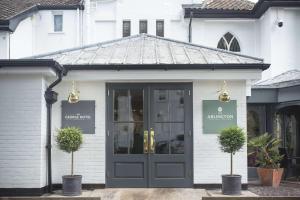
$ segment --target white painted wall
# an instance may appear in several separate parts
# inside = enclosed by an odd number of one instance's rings
[[[259,57],[258,48],[257,36],[255,34],[257,30],[257,25],[256,20],[247,19],[241,20],[243,19],[193,19],[192,34],[192,43],[202,44],[210,47],[217,48],[218,43],[222,36],[229,32],[235,36],[239,42],[242,54]]]
[[[79,27],[78,12],[75,10],[43,10],[35,13],[30,17],[27,18],[20,22],[16,30],[11,34],[10,43],[10,50],[11,58],[21,58],[60,50],[74,47],[79,46],[81,38],[81,33]],[[53,14],[58,13],[63,14],[63,32],[54,32]],[[5,54],[4,52],[8,52],[9,45],[4,46],[3,39],[3,35],[9,33],[5,32],[0,34],[1,38],[0,43],[0,58],[8,58],[8,53]]]
[[[44,87],[45,83],[41,75],[16,75],[0,74],[0,160],[0,188],[39,188],[44,187],[46,183],[45,148],[45,134],[46,132],[45,125],[44,94]]]
[[[194,184],[221,184],[221,174],[230,174],[230,155],[226,153],[221,152],[217,137],[220,134],[203,134],[202,113],[202,100],[217,100],[217,91],[222,87],[222,81],[204,81],[199,80],[193,82],[193,117],[194,135],[193,140],[194,156],[193,154],[194,162]],[[228,81],[227,83],[230,90],[231,99],[237,100],[237,125],[247,131],[246,118],[246,81]],[[244,144],[244,148],[239,152],[234,155],[234,173],[242,175],[242,183],[247,183],[247,148]]]
[[[34,17],[29,17],[20,22],[17,29],[16,29],[14,33],[11,34],[10,43],[10,52],[11,58],[18,58],[25,57],[33,55],[34,52],[35,40],[34,36],[35,32],[34,27],[33,27],[35,22]]]
[[[9,57],[9,34],[8,32],[0,31],[0,59],[5,59]]]
[[[103,71],[99,74],[93,71],[72,71],[54,90],[59,93],[58,102],[53,105],[52,132],[53,154],[53,183],[61,183],[61,176],[70,173],[70,156],[58,149],[55,140],[57,129],[61,127],[61,101],[66,100],[71,86],[71,80],[76,80],[81,100],[96,100],[96,133],[92,135],[84,135],[84,143],[80,151],[75,153],[75,173],[83,175],[83,183],[105,184],[105,95],[105,83],[118,81],[131,82],[193,82],[194,120],[194,184],[221,183],[220,175],[229,171],[229,157],[221,152],[216,139],[217,135],[209,135],[203,134],[202,123],[202,99],[217,99],[217,91],[221,88],[224,77],[228,81],[231,97],[237,100],[238,125],[246,128],[246,79],[259,79],[261,71],[257,70],[233,70],[229,72],[222,70],[204,70],[200,72],[192,70],[183,72],[179,70],[166,71],[159,70],[142,72],[138,71]],[[40,188],[45,186],[47,182],[46,149],[46,107],[43,95],[47,85],[54,80],[46,80],[42,77],[52,76],[53,72],[48,70],[42,71],[35,68],[22,70],[1,68],[0,73],[0,176],[0,188]],[[247,160],[246,149],[235,156],[235,173],[243,174],[243,182],[246,183]],[[222,80],[217,79],[222,76]]]
[[[295,69],[300,69],[300,57],[299,59],[300,42],[299,38],[300,32],[300,8],[270,8],[260,20],[260,29],[261,41],[260,39],[261,46],[260,48],[262,57],[268,62],[272,64],[271,68],[268,71],[264,72],[264,77],[273,77],[288,70]],[[278,18],[283,21],[283,27],[279,28],[277,25]]]
[[[91,81],[87,82],[78,82],[77,86],[80,91],[80,100],[96,100],[95,130],[95,134],[89,135],[84,135],[82,148],[74,154],[74,160],[75,164],[74,173],[79,174],[83,176],[83,183],[96,184],[105,183],[105,105],[106,107],[105,98],[105,83],[100,81]],[[57,129],[61,128],[61,100],[67,100],[68,94],[71,88],[71,81],[66,81],[56,87],[55,91],[59,92],[58,101],[53,106],[52,136],[53,150],[52,149],[53,157],[53,183],[62,183],[62,175],[66,175],[70,174],[71,155],[63,152],[59,150],[55,141],[56,133]]]
[[[193,82],[193,97],[194,149],[194,184],[208,184],[221,183],[221,175],[229,172],[230,156],[221,152],[217,140],[217,134],[203,134],[202,121],[202,100],[213,99],[217,99],[218,96],[217,91],[222,87],[223,79],[218,81],[219,77],[227,78],[232,99],[237,100],[237,122],[240,127],[246,128],[246,78],[257,79],[260,77],[260,70],[253,70],[240,72],[236,70],[229,72],[218,70],[213,71],[209,70],[203,70],[199,74],[192,70],[185,72],[173,70],[171,71],[149,71],[145,72],[135,71],[115,71],[102,71],[98,73],[97,71],[71,71],[61,84],[55,89],[59,94],[58,102],[53,105],[53,124],[52,128],[53,148],[53,183],[61,183],[61,176],[70,173],[70,155],[60,151],[55,143],[56,132],[54,130],[61,127],[61,101],[66,100],[71,87],[71,80],[76,80],[77,86],[80,91],[80,96],[81,100],[96,100],[96,134],[92,135],[84,135],[84,140],[83,147],[75,155],[75,173],[83,175],[83,183],[105,184],[105,110],[106,104],[105,100],[106,96],[105,87],[105,83],[110,82],[173,82]],[[247,183],[247,152],[245,147],[242,152],[238,153],[234,158],[235,163],[234,167],[235,173],[243,175],[243,183]],[[209,80],[213,77],[214,80]]]
[[[77,42],[77,35],[79,34],[77,28],[77,10],[55,10],[51,11],[47,10],[43,10],[38,12],[35,16],[36,23],[35,28],[35,43],[34,54],[41,54],[74,47],[79,45]],[[54,32],[53,17],[53,13],[59,13],[63,14],[63,32]]]

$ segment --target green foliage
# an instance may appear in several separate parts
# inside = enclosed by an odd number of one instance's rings
[[[58,134],[56,140],[60,149],[68,153],[71,153],[77,151],[80,147],[83,141],[82,135],[82,131],[78,128],[74,127],[66,127],[68,128],[63,128],[58,130]]]
[[[262,135],[255,137],[250,140],[249,139],[248,145],[252,150],[253,151],[249,153],[249,155],[256,154],[256,164],[263,168],[272,168],[276,169],[280,167],[280,163],[283,158],[283,156],[279,154],[278,148],[280,143],[281,143],[281,140],[277,138],[273,138],[271,134],[266,133]]]
[[[236,126],[234,126],[232,127],[226,128],[221,131],[221,133],[218,138],[221,146],[221,150],[224,152],[234,154],[242,148],[246,140],[245,138],[245,134],[242,129]]]

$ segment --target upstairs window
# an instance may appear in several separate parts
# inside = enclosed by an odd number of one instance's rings
[[[164,21],[162,20],[157,20],[156,23],[156,35],[162,37],[164,37]]]
[[[240,52],[241,50],[240,51],[240,46],[238,41],[232,34],[228,32],[229,33],[227,33],[219,40],[217,48],[226,50],[234,52]]]
[[[139,32],[140,34],[145,33],[147,33],[147,20],[140,20],[139,25]]]
[[[54,32],[62,32],[63,30],[63,15],[61,14],[55,14],[53,15],[54,23]]]
[[[125,20],[124,22],[123,20],[123,37],[127,37],[131,35],[131,22],[129,20]]]

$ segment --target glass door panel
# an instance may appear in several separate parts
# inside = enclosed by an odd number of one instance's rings
[[[114,89],[113,92],[113,114],[114,118],[113,123],[114,147],[114,154],[143,154],[143,148],[144,114],[144,93],[143,89]]]
[[[153,91],[154,98],[153,107],[153,114],[154,118],[153,120],[155,135],[155,154],[184,154],[184,123],[185,119],[184,114],[184,90],[165,90],[161,89]]]

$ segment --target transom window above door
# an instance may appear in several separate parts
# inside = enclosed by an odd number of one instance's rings
[[[223,36],[222,37],[219,41],[217,47],[217,48],[226,50],[234,52],[241,52],[240,46],[238,41],[236,37],[230,33],[229,32],[227,33]]]

